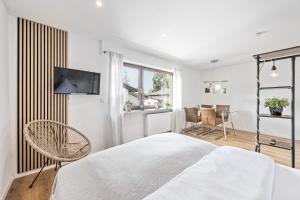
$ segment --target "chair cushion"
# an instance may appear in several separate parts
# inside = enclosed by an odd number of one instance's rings
[[[230,107],[230,105],[216,105],[216,116],[218,117],[222,117],[222,111],[224,114],[224,118],[227,119],[228,119],[228,114]]]
[[[199,122],[201,121],[201,117],[197,116],[198,109],[196,107],[188,108],[185,107],[184,110],[185,108],[186,120],[188,122]]]

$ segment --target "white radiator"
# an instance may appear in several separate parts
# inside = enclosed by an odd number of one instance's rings
[[[149,113],[145,115],[145,136],[149,136],[152,135],[171,131],[171,118],[172,112],[164,112],[162,113]]]
[[[144,114],[142,111],[139,111],[135,112],[124,113],[123,128],[123,139],[124,143],[126,143],[140,138],[144,137]]]

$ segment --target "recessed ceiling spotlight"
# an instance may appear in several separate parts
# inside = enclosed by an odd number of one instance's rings
[[[256,36],[258,37],[263,35],[269,32],[266,30],[262,31],[256,32]]]
[[[168,34],[164,33],[160,36],[166,38],[168,36],[166,35]]]
[[[213,59],[209,62],[213,64],[219,62],[219,59]]]
[[[96,3],[97,8],[98,7],[102,7],[102,5],[103,5],[101,0],[97,0]]]

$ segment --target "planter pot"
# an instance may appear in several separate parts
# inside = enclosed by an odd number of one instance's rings
[[[277,107],[273,108],[269,108],[270,112],[271,115],[274,116],[282,116],[283,108],[281,107]]]

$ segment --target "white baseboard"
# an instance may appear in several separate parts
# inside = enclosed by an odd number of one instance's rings
[[[31,170],[32,171],[22,173],[16,174],[15,178],[18,178],[34,174],[40,171],[40,167],[39,169]],[[46,166],[43,170],[43,171],[54,168],[56,166],[54,165],[49,165],[51,166]]]
[[[0,199],[3,200],[4,200],[7,195],[12,184],[15,179],[26,176],[34,174],[38,172],[39,172],[40,169],[37,169],[27,172],[14,175],[16,176],[11,176],[11,177],[7,185],[4,190],[3,194],[0,194]],[[43,171],[46,170],[51,169],[55,167],[55,165],[50,165],[52,166],[48,166],[43,169]]]
[[[2,195],[1,197],[0,195],[0,199],[3,199],[4,200],[7,195],[12,184],[14,180],[14,178],[15,177],[11,176],[8,183],[4,189],[4,191]]]

